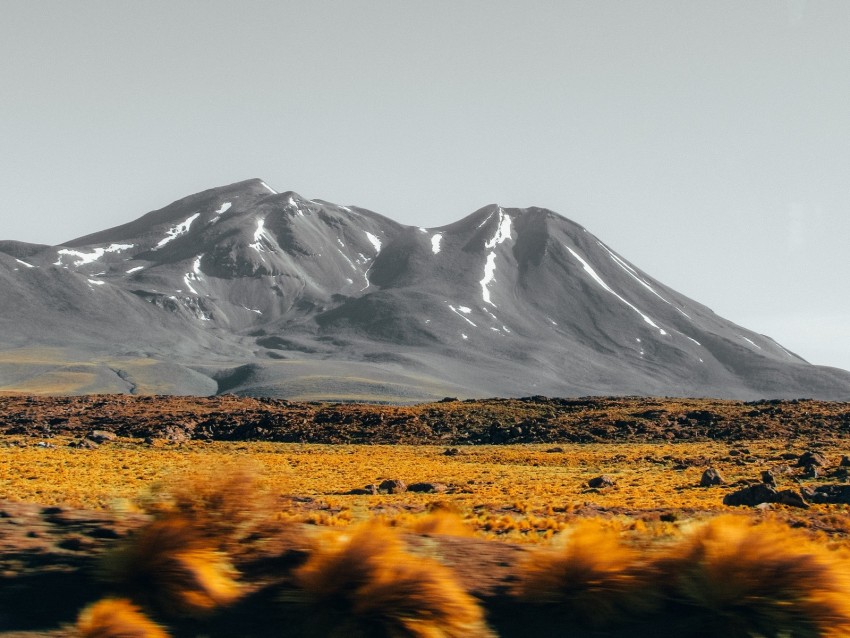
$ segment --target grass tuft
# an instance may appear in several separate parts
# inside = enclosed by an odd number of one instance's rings
[[[568,532],[568,538],[560,550],[538,549],[522,564],[516,593],[521,600],[534,605],[546,606],[548,611],[568,622],[594,627],[615,623],[652,609],[657,601],[652,591],[646,588],[646,575],[635,551],[622,543],[618,532],[595,520],[577,522]]]
[[[768,522],[755,525],[740,517],[721,516],[708,523],[655,562],[659,587],[693,626],[708,635],[722,635],[731,638],[759,635],[767,636],[824,637],[850,636],[850,567],[845,557],[816,544],[778,523]]]
[[[103,599],[87,607],[80,613],[76,625],[76,629],[81,638],[168,638],[169,634],[160,626],[145,616],[139,608],[126,599]]]
[[[237,573],[223,553],[210,547],[194,526],[182,518],[174,516],[154,521],[142,529],[122,547],[107,557],[105,567],[107,577],[125,588],[134,599],[148,602],[167,613],[176,615],[203,616],[217,608],[229,605],[241,596],[241,588],[236,579]]]
[[[333,636],[362,636],[394,638],[454,638],[492,635],[484,620],[483,611],[472,596],[462,589],[449,569],[436,561],[407,553],[398,535],[384,526],[369,524],[349,535],[317,549],[296,574],[296,580],[312,601],[331,622],[321,633]]]
[[[189,522],[197,532],[222,549],[230,549],[238,547],[243,539],[258,525],[270,519],[274,511],[271,497],[259,477],[259,470],[250,464],[236,462],[217,466],[215,470],[205,469],[184,472],[173,475],[170,480],[159,483],[142,503],[143,509],[159,518],[177,517]]]

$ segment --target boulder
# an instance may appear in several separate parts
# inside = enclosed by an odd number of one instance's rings
[[[850,485],[844,484],[826,484],[815,487],[814,489],[808,488],[805,493],[807,498],[812,502],[822,504],[850,504]]]
[[[781,504],[794,507],[803,508],[809,508],[808,504],[801,494],[790,489],[778,491],[777,493],[775,502]]]
[[[378,487],[378,492],[385,494],[397,494],[407,492],[407,485],[402,480],[396,479],[388,479],[381,482]]]
[[[428,493],[445,493],[449,487],[446,484],[437,482],[416,482],[418,483],[413,483],[407,486],[407,491],[411,492]]]
[[[799,467],[805,467],[816,466],[823,467],[827,464],[824,456],[820,452],[807,451],[798,458],[797,465]]]
[[[587,484],[590,488],[606,488],[611,487],[615,485],[615,480],[609,475],[602,475],[589,480]]]
[[[708,468],[703,473],[700,482],[700,487],[707,487],[725,484],[725,480],[720,472],[713,468]]]
[[[348,492],[349,495],[378,495],[378,487],[373,484],[369,484],[361,488],[357,488],[353,489]]]
[[[774,488],[763,483],[759,483],[728,494],[723,498],[723,504],[731,506],[755,506],[764,503],[769,503],[776,502],[777,492]]]

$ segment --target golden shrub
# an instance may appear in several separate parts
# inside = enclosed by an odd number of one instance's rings
[[[462,589],[448,568],[433,560],[407,553],[398,535],[383,526],[372,524],[363,526],[351,535],[317,549],[296,573],[297,582],[315,604],[340,619],[329,631],[329,635],[355,635],[394,638],[450,638],[492,636],[484,621],[483,611],[472,596]]]
[[[139,608],[126,599],[103,599],[87,607],[80,613],[76,625],[77,632],[83,638],[168,638],[169,634],[160,626],[143,614]]]
[[[107,576],[125,587],[136,598],[150,601],[159,608],[169,613],[201,616],[219,607],[226,606],[238,599],[241,593],[236,571],[222,552],[209,547],[193,525],[179,517],[171,516],[151,523],[142,529],[121,548],[108,557],[105,565]]]
[[[414,532],[420,534],[431,534],[455,536],[470,536],[474,535],[473,530],[465,523],[460,515],[452,511],[441,508],[435,508],[430,512],[413,520],[409,528]]]
[[[646,587],[646,575],[635,552],[622,543],[618,532],[595,520],[577,522],[571,529],[563,547],[557,550],[541,548],[531,552],[528,558],[520,567],[519,581],[516,592],[519,598],[529,603],[548,606],[549,611],[570,621],[592,626],[598,626],[623,620],[634,614],[649,611],[656,603],[654,593]]]
[[[657,581],[671,603],[703,631],[732,638],[756,635],[773,636],[850,636],[850,566],[844,557],[812,542],[775,521],[755,525],[741,517],[721,516],[709,522],[656,561],[655,568]]]
[[[158,484],[143,504],[144,509],[160,518],[176,515],[192,524],[199,534],[212,540],[218,547],[233,547],[256,525],[271,518],[273,510],[272,498],[262,484],[258,470],[252,465],[241,462],[231,462],[217,465],[215,469],[198,469],[174,474],[170,479]]]

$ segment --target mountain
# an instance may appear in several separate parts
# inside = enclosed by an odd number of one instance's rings
[[[850,372],[811,365],[773,340],[735,325],[650,277],[580,226],[546,209],[487,206],[452,224],[438,228],[409,227],[365,209],[306,199],[291,191],[279,193],[256,178],[192,195],[126,224],[55,246],[0,241],[0,388],[1,392],[191,394],[235,393],[293,398],[413,401],[447,396],[604,395],[706,396],[742,399],[804,397],[847,400],[850,396]]]

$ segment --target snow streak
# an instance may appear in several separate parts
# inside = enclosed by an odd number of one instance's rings
[[[667,335],[666,331],[661,328],[648,316],[613,290],[596,272],[588,263],[571,248],[565,246],[570,253],[582,264],[584,270],[604,289],[641,316],[645,322],[658,330],[661,335]]]
[[[200,213],[196,213],[181,223],[173,227],[166,232],[166,237],[159,242],[152,250],[157,250],[164,246],[178,237],[188,232],[192,224],[200,215]]]
[[[492,302],[488,286],[495,280],[496,261],[496,253],[495,249],[498,245],[511,238],[511,220],[510,216],[505,214],[501,208],[498,209],[499,217],[496,232],[492,238],[485,243],[485,248],[490,250],[485,263],[484,270],[484,276],[479,282],[482,288],[482,298],[485,303],[495,307],[497,306]]]

